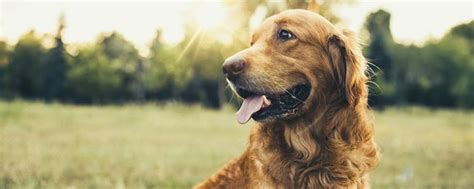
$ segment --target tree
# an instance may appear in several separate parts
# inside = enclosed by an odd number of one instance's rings
[[[375,81],[377,85],[371,87],[370,93],[372,98],[368,101],[373,105],[382,105],[388,103],[393,103],[397,95],[398,86],[396,81],[398,76],[396,71],[393,70],[395,66],[393,60],[392,54],[395,43],[392,36],[390,28],[390,14],[382,9],[368,15],[364,26],[369,34],[369,40],[367,48],[364,51],[366,57],[374,66],[371,68],[376,76]],[[402,101],[399,97],[398,102]]]
[[[182,66],[179,66],[177,60],[180,55],[175,52],[180,52],[178,47],[173,48],[167,45],[162,42],[162,34],[161,30],[158,30],[155,37],[152,42],[150,48],[150,55],[147,60],[147,71],[144,78],[145,80],[145,86],[147,93],[150,98],[155,98],[161,100],[169,100],[174,98],[179,95],[179,91],[182,86],[187,82],[187,78],[184,74],[186,68]]]
[[[235,52],[234,49],[230,50],[231,48],[225,46],[218,36],[219,34],[218,29],[214,30],[201,30],[190,22],[188,22],[186,29],[185,37],[182,43],[178,44],[178,47],[184,49],[180,54],[174,65],[178,67],[182,75],[189,79],[179,83],[186,83],[180,91],[179,89],[179,96],[184,102],[193,103],[200,102],[209,107],[216,108],[220,107],[222,105],[226,98],[224,94],[225,84],[225,80],[221,66],[225,58]]]
[[[222,43],[213,37],[212,33],[202,33],[200,45],[196,46],[186,59],[190,61],[189,65],[192,69],[192,79],[183,95],[184,100],[192,101],[197,100],[209,107],[218,108],[222,105],[225,100],[224,94],[225,84],[225,79],[222,73],[221,66],[225,59],[225,55],[228,51]]]
[[[6,42],[4,41],[0,41],[0,97],[8,96],[7,95],[6,93],[10,92],[9,91],[7,87],[7,69],[6,71],[9,62],[8,61],[9,55],[10,53]]]
[[[431,75],[430,81],[438,81],[435,79],[442,77],[442,81],[439,81],[432,87],[438,90],[438,93],[429,95],[430,99],[437,97],[437,100],[441,102],[437,105],[447,106],[470,107],[470,108],[474,107],[474,91],[472,90],[474,86],[474,55],[473,51],[474,31],[474,20],[467,24],[462,24],[455,27],[437,43],[427,45],[426,50],[432,53],[430,57],[433,58],[428,62],[438,63],[438,65],[429,65],[429,69],[437,69],[431,72],[434,75]]]
[[[366,50],[366,54],[367,58],[385,73],[387,73],[382,76],[386,79],[392,79],[393,75],[390,74],[393,65],[393,61],[390,55],[394,42],[391,32],[390,27],[390,14],[382,9],[368,15],[365,25],[367,30],[370,34],[369,45]]]
[[[449,35],[453,35],[465,38],[466,39],[474,39],[474,20],[467,23],[458,25],[454,27],[450,30]]]
[[[452,107],[456,106],[467,107],[473,107],[474,94],[471,89],[474,85],[472,81],[474,70],[474,58],[472,40],[473,22],[456,26],[446,35],[440,40],[433,40],[429,41],[423,46],[405,45],[394,42],[389,28],[390,22],[390,14],[382,10],[380,10],[369,15],[366,22],[366,27],[370,35],[369,42],[369,46],[365,49],[365,53],[369,60],[381,70],[377,72],[376,82],[382,89],[382,93],[378,93],[371,101],[377,105],[392,104],[421,104],[432,106]]]
[[[453,27],[441,43],[446,43],[450,41],[457,41],[456,48],[457,46],[459,50],[455,53],[465,56],[460,56],[452,55],[461,59],[458,63],[462,64],[461,74],[459,74],[459,77],[454,85],[452,85],[451,92],[458,97],[456,104],[461,107],[474,108],[474,43],[474,19],[473,21]],[[441,44],[441,46],[445,46],[445,44]],[[465,57],[463,61],[461,57]],[[468,49],[468,51],[465,50]]]
[[[111,62],[113,64],[119,68],[119,72],[121,76],[121,82],[123,86],[122,90],[119,91],[120,96],[123,100],[130,99],[138,100],[138,101],[142,100],[144,96],[143,81],[143,61],[139,54],[137,49],[128,41],[120,34],[116,32],[113,32],[109,35],[102,36],[98,43],[101,47],[105,55]]]
[[[70,58],[65,49],[64,44],[62,38],[62,33],[66,25],[64,15],[61,15],[58,22],[58,27],[56,35],[54,38],[55,40],[55,46],[47,52],[45,59],[45,69],[44,67],[45,74],[43,82],[45,85],[42,92],[43,97],[47,100],[60,99],[64,100],[66,96],[66,74],[69,67],[69,60]]]
[[[41,93],[43,85],[44,71],[44,67],[43,58],[45,53],[45,49],[42,45],[41,40],[38,38],[33,30],[20,37],[19,41],[16,44],[10,57],[10,63],[7,67],[9,84],[13,93],[15,93],[26,98],[36,98],[41,97]]]
[[[8,63],[9,51],[7,43],[4,41],[0,41],[0,66],[6,66]]]
[[[72,96],[76,103],[99,103],[112,102],[118,100],[118,92],[121,88],[122,80],[119,70],[119,65],[112,64],[101,48],[101,46],[90,45],[81,49],[78,55],[74,57],[71,66],[71,68],[67,74],[67,78],[72,88]]]

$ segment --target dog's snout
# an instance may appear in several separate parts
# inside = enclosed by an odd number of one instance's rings
[[[246,64],[247,63],[243,60],[239,58],[231,58],[227,60],[226,60],[223,65],[223,71],[227,78],[232,80],[233,79],[235,78],[244,71]]]

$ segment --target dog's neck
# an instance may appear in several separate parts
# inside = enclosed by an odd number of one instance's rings
[[[291,185],[294,187],[322,188],[331,187],[324,184],[326,183],[338,183],[342,186],[360,185],[364,180],[363,175],[377,163],[377,154],[372,137],[372,127],[365,117],[360,117],[366,115],[366,107],[352,107],[355,108],[364,108],[360,110],[345,108],[337,110],[321,110],[314,115],[319,115],[310,120],[297,119],[279,124],[267,124],[259,125],[253,135],[260,135],[261,141],[252,141],[252,134],[251,139],[252,146],[256,147],[257,157],[261,160],[269,174],[277,180],[286,180],[284,185]],[[272,172],[272,170],[288,170],[288,172]]]

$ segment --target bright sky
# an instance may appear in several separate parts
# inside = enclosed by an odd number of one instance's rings
[[[474,9],[474,1],[470,0],[393,0],[360,0],[356,4],[342,7],[337,11],[338,15],[343,18],[343,25],[352,30],[358,32],[362,28],[366,18],[370,13],[380,9],[384,9],[391,13],[391,28],[393,36],[398,42],[407,43],[421,43],[431,38],[440,38],[452,27],[461,23],[465,23],[474,19],[473,13]]]
[[[160,27],[164,29],[164,39],[171,43],[179,41],[182,37],[184,32],[182,26],[185,17],[193,14],[189,12],[198,11],[193,15],[202,27],[212,27],[221,23],[227,15],[227,9],[220,1],[178,0],[153,1],[149,0],[136,2],[129,0],[102,0],[98,1],[86,0],[81,1],[75,0],[50,1],[38,0],[0,0],[0,39],[6,40],[11,44],[15,43],[22,34],[33,28],[40,33],[52,33],[56,30],[58,17],[61,13],[65,14],[67,27],[64,33],[64,39],[66,43],[80,43],[94,41],[98,34],[104,32],[119,31],[139,49],[143,51],[154,37],[156,29]],[[356,4],[341,7],[336,11],[343,21],[342,25],[357,32],[361,28],[366,16],[381,7],[392,13],[392,21],[391,26],[395,39],[407,43],[419,43],[429,38],[437,38],[442,36],[450,27],[473,19],[473,12],[474,6],[472,1],[433,0],[429,1],[423,0],[410,1],[406,0],[367,0],[363,1],[359,0]]]

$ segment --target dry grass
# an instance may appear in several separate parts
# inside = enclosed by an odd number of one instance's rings
[[[197,106],[171,105],[156,106],[151,104],[142,106],[131,105],[123,106],[76,106],[25,102],[19,101],[10,103],[0,102],[0,188],[187,188],[208,176],[228,160],[242,152],[247,140],[248,126],[239,126],[234,119],[234,110],[226,109],[220,111],[203,109]],[[403,109],[389,109],[375,114],[377,123],[376,130],[377,141],[381,149],[382,159],[380,166],[371,176],[373,188],[474,188],[473,174],[474,170],[474,112],[439,110],[434,111],[420,108],[405,108]]]

